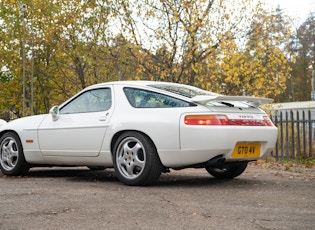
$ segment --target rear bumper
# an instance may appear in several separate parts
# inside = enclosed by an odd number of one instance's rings
[[[177,150],[166,150],[158,149],[158,151],[162,164],[167,167],[182,167],[205,162],[221,154],[224,157],[226,162],[241,161],[250,161],[265,158],[273,149],[276,143],[278,133],[276,127],[217,127],[210,129],[204,129],[200,131],[200,128],[187,130],[185,132],[181,132],[181,149]],[[237,143],[257,143],[261,145],[259,157],[233,158],[232,153]]]
[[[235,159],[231,158],[231,153],[234,149],[224,149],[202,150],[178,150],[180,151],[165,150],[159,151],[159,156],[163,165],[166,167],[174,168],[179,167],[183,167],[201,163],[205,163],[211,159],[220,155],[224,158],[226,162],[243,161],[251,161],[265,158],[274,148],[266,148],[259,158],[239,158]]]

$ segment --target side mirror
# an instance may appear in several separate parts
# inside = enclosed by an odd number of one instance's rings
[[[57,121],[59,118],[59,107],[57,106],[53,106],[50,110],[49,112],[52,116],[53,121]]]

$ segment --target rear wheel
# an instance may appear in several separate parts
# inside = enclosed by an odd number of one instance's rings
[[[224,166],[220,167],[212,167],[206,166],[205,168],[209,174],[219,179],[231,179],[240,175],[244,172],[247,166],[248,162],[237,162],[237,163]]]
[[[3,135],[0,139],[0,168],[3,173],[3,174],[13,176],[26,174],[29,170],[30,169],[30,165],[26,162],[23,151],[22,145],[20,140],[17,134],[12,132],[8,132]]]
[[[142,134],[137,132],[129,131],[131,132],[126,132],[121,135],[116,142],[114,148],[113,157],[114,167],[119,180],[127,185],[146,185],[153,184],[159,177],[162,171],[163,167],[158,156],[156,149],[152,142],[149,138]]]

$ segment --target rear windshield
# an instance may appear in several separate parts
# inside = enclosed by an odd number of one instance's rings
[[[196,87],[190,86],[177,85],[157,84],[152,84],[148,86],[155,88],[163,90],[183,96],[189,98],[193,98],[193,97],[201,95],[212,96],[221,95],[215,93],[200,89]],[[243,108],[247,108],[256,107],[245,101],[225,101],[215,100],[207,103],[207,106],[234,107]]]
[[[150,85],[151,87],[167,91],[173,93],[190,98],[192,98],[199,95],[204,95],[213,96],[218,95],[218,94],[210,92],[194,87],[190,87],[180,86],[176,85],[176,86],[171,85],[155,84],[154,85]]]

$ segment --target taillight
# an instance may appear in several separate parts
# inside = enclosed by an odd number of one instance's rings
[[[271,120],[268,116],[264,116],[265,125],[268,126],[274,126],[273,122]]]
[[[187,115],[185,118],[184,123],[187,125],[226,125],[227,121],[228,121],[228,117],[224,115]]]
[[[213,115],[189,115],[185,116],[184,123],[187,125],[212,125],[233,126],[274,126],[274,125],[268,116],[263,116],[263,120],[253,119],[230,119],[225,115],[215,115],[211,114]]]

